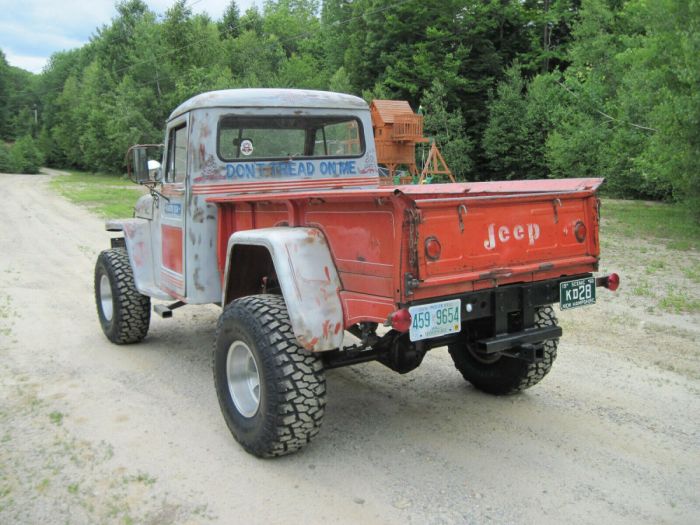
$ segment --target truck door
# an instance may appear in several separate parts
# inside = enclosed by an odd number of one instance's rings
[[[186,116],[182,119],[172,123],[168,131],[165,168],[162,192],[166,199],[160,204],[161,250],[160,286],[174,296],[184,298],[186,294],[184,274],[185,256],[185,247],[184,236],[185,224],[186,180],[188,157],[188,130]]]

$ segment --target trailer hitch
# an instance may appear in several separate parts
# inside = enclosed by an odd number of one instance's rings
[[[501,355],[522,360],[532,364],[538,363],[544,360],[544,344],[542,343],[534,344],[526,343],[511,350],[503,351]]]

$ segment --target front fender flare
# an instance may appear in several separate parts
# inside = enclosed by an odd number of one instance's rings
[[[258,246],[266,248],[269,252],[288,311],[295,336],[303,347],[311,351],[323,351],[336,349],[341,346],[344,335],[343,312],[339,294],[342,286],[325,237],[319,229],[296,227],[275,227],[241,231],[232,234],[228,240],[222,303],[227,304],[232,298],[227,296],[229,279],[235,279],[236,269],[233,254],[236,246]]]
[[[171,296],[160,289],[155,282],[154,267],[150,221],[140,218],[129,219],[110,220],[106,222],[106,230],[112,232],[123,232],[126,247],[132,269],[137,290],[143,295],[162,300],[174,300]]]

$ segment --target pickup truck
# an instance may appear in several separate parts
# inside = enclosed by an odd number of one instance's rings
[[[561,332],[552,305],[567,309],[595,303],[597,287],[618,288],[618,275],[598,276],[600,203],[595,193],[602,178],[389,186],[380,185],[369,108],[362,99],[348,95],[307,90],[241,89],[210,92],[195,96],[175,109],[167,121],[164,145],[132,146],[127,157],[131,177],[150,190],[137,201],[133,218],[107,221],[107,231],[118,233],[99,256],[95,267],[95,295],[99,322],[108,339],[117,344],[137,343],[148,335],[152,299],[160,301],[153,310],[164,318],[183,305],[216,303],[222,307],[213,354],[214,383],[225,422],[244,450],[261,457],[284,455],[304,447],[320,430],[326,395],[325,370],[375,360],[402,374],[417,368],[429,350],[446,346],[457,370],[477,389],[496,395],[515,393],[541,382],[553,365]]]

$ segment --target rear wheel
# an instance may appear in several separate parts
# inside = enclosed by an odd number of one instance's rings
[[[558,342],[558,338],[544,341],[544,359],[533,364],[523,360],[499,355],[487,355],[479,352],[470,345],[462,343],[449,345],[448,350],[458,371],[471,383],[478,389],[490,394],[499,395],[513,394],[533,386],[540,382],[550,370],[556,357]],[[552,307],[547,306],[537,310],[535,316],[535,323],[537,327],[554,326],[558,323]]]
[[[213,368],[216,390],[223,416],[232,434],[248,453],[261,457],[280,456],[294,452],[305,446],[319,432],[325,408],[325,378],[320,357],[303,349],[294,336],[283,297],[276,295],[257,295],[238,299],[226,306],[218,322],[217,338],[213,356]]]
[[[148,332],[150,321],[150,298],[139,293],[136,288],[132,271],[127,252],[121,248],[113,248],[100,253],[96,264],[94,280],[96,307],[102,330],[109,340],[117,344],[127,344],[139,342],[144,339]]]

